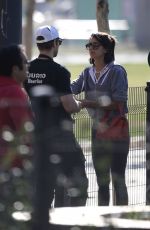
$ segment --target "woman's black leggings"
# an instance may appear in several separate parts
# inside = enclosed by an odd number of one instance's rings
[[[95,130],[92,130],[92,155],[93,163],[97,179],[98,189],[98,204],[99,206],[103,205],[104,206],[109,205],[110,199],[110,193],[109,189],[110,179],[110,175],[111,175],[113,183],[116,199],[116,205],[128,205],[128,197],[127,188],[125,180],[125,172],[129,150],[129,140],[125,141],[108,141],[100,140],[96,139],[95,132]]]

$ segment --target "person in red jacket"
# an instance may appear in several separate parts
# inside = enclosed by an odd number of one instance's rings
[[[27,76],[27,59],[22,46],[18,45],[9,45],[9,46],[1,48],[0,53],[0,167],[3,169],[8,169],[14,167],[22,167],[22,159],[24,154],[21,153],[26,150],[20,147],[25,146],[24,143],[28,142],[26,133],[30,129],[31,121],[32,117],[27,94],[22,87],[22,83],[23,83]]]

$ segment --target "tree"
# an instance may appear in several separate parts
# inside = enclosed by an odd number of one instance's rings
[[[28,58],[31,59],[32,53],[32,43],[33,27],[33,15],[35,7],[35,0],[26,0],[26,12],[25,10],[26,18],[26,22],[24,34],[25,34],[24,39],[24,41],[26,49],[26,53]]]
[[[33,26],[33,15],[35,7],[35,1],[37,0],[24,0],[26,5],[26,24],[24,34],[24,43],[26,48],[26,52],[29,59],[32,57],[32,44]],[[98,31],[110,33],[109,22],[108,20],[109,8],[108,0],[97,0],[96,7],[96,17],[98,29]],[[56,1],[54,0],[44,0],[47,1]]]
[[[109,8],[108,0],[97,0],[96,7],[96,17],[97,21],[98,31],[110,33],[109,22],[108,20]]]
[[[33,25],[33,15],[34,13],[36,0],[24,0],[26,9],[25,11],[26,17],[26,23],[24,33],[24,42],[26,49],[26,53],[28,58],[31,59],[32,55],[32,47],[33,43],[32,45]],[[48,2],[56,1],[54,0],[45,0],[45,2],[48,1],[46,2],[50,1]]]

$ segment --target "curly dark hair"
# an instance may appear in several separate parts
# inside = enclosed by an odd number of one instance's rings
[[[115,37],[107,33],[103,32],[97,32],[99,33],[95,33],[91,34],[91,38],[95,38],[106,50],[107,51],[104,57],[104,61],[106,64],[110,63],[110,62],[115,60],[115,56],[114,51],[117,40],[116,41]],[[90,59],[90,63],[93,64],[94,64],[94,61],[91,57]]]
[[[14,44],[8,46],[0,48],[0,75],[11,77],[12,70],[13,66],[18,66],[21,71],[23,68],[23,62],[22,53],[24,49],[23,50],[23,46]]]

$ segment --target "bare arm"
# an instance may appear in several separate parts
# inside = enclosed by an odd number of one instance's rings
[[[68,94],[70,95],[61,96],[60,100],[61,100],[62,103],[64,108],[68,113],[72,113],[79,112],[82,107],[81,108],[82,103],[81,102],[76,100],[73,96],[72,94]]]
[[[108,104],[107,105],[103,104],[102,104],[97,101],[88,100],[84,99],[85,100],[81,100],[81,104],[82,102],[81,107],[84,108],[94,108],[92,109],[99,108],[103,108],[107,110],[110,110],[118,108],[118,104],[122,104],[122,102],[118,102],[112,101]]]

